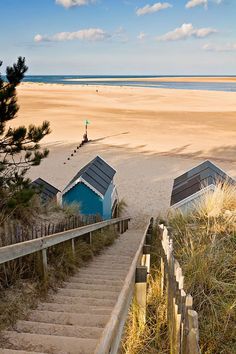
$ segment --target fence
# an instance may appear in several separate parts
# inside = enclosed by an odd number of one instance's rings
[[[32,254],[36,252],[41,252],[42,256],[42,263],[43,273],[45,277],[47,274],[47,249],[51,247],[67,241],[71,241],[72,252],[75,252],[74,242],[78,237],[87,236],[90,243],[92,243],[92,233],[98,230],[101,230],[107,227],[115,226],[116,225],[120,233],[125,232],[128,228],[129,217],[124,217],[100,222],[66,231],[42,237],[37,238],[32,240],[21,242],[4,247],[0,247],[0,265],[10,261]]]
[[[122,336],[124,325],[127,318],[129,308],[133,297],[135,296],[139,309],[141,319],[145,322],[146,312],[147,279],[147,273],[150,267],[150,245],[153,227],[153,219],[151,219],[146,229],[132,263],[124,283],[124,285],[114,308],[110,319],[104,330],[101,338],[95,350],[95,354],[116,354],[119,348]]]
[[[170,236],[167,228],[163,225],[159,225],[161,248],[161,287],[162,295],[164,292],[164,288],[166,288],[167,296],[167,312],[171,354],[200,354],[199,343],[198,316],[197,312],[193,310],[193,299],[191,295],[187,295],[184,289],[184,278],[182,270],[178,261],[174,258],[173,251],[173,241]]]
[[[0,229],[0,247],[5,246],[11,245],[17,243],[35,239],[38,238],[58,233],[83,226],[92,224],[102,220],[100,217],[95,215],[91,215],[87,216],[72,216],[65,219],[61,221],[55,222],[49,222],[45,221],[40,223],[39,221],[36,225],[27,226],[15,221],[6,221]]]

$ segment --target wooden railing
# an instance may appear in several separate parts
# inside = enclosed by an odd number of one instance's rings
[[[124,285],[114,308],[110,319],[104,330],[101,338],[95,350],[95,354],[116,354],[119,348],[122,336],[123,329],[127,318],[129,308],[134,295],[140,310],[140,314],[145,322],[146,310],[147,278],[147,273],[150,267],[150,245],[151,237],[153,226],[153,219],[149,222],[140,243],[139,247],[135,255],[124,283]]]
[[[168,229],[163,225],[159,225],[161,249],[161,291],[163,295],[165,289],[167,294],[167,316],[169,332],[170,348],[170,354],[200,354],[199,343],[198,316],[197,312],[193,310],[193,299],[191,295],[187,295],[184,289],[184,278],[182,270],[179,263],[175,258],[173,254],[173,241],[168,232]]]
[[[90,243],[92,243],[92,233],[99,230],[115,225],[117,226],[119,232],[121,233],[125,232],[128,228],[129,217],[121,217],[123,218],[118,218],[100,222],[89,225],[50,235],[23,242],[21,242],[11,245],[3,247],[0,247],[0,265],[10,261],[38,252],[42,252],[42,256],[43,272],[45,277],[47,273],[47,249],[51,247],[67,241],[71,241],[72,252],[75,252],[74,241],[78,238],[87,235]]]

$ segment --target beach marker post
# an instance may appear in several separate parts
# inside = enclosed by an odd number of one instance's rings
[[[88,126],[90,123],[90,121],[88,120],[86,120],[84,121],[85,125],[85,133],[83,137],[83,142],[87,143],[88,141]]]

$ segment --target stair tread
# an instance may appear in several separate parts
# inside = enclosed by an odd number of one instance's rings
[[[53,335],[71,337],[83,338],[92,339],[98,339],[101,335],[103,328],[99,327],[80,326],[76,325],[67,325],[48,323],[43,322],[23,321],[18,321],[14,328],[17,332],[26,333],[38,334],[49,335]]]
[[[96,346],[97,340],[95,339],[89,339],[69,337],[62,336],[44,335],[39,334],[19,333],[15,331],[3,331],[4,336],[8,342],[8,349],[17,349],[40,352],[51,354],[89,354],[93,353]]]
[[[46,311],[32,310],[28,316],[27,320],[35,322],[53,323],[55,324],[76,325],[90,327],[104,327],[109,318],[109,315],[105,315],[89,314],[84,314],[64,312]]]

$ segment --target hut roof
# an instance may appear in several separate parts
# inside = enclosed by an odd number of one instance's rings
[[[227,182],[232,184],[236,184],[236,181],[230,177],[222,170],[210,161],[208,160],[193,168],[175,179],[171,197],[171,206],[198,192],[203,188],[211,185],[215,185],[219,182]]]
[[[37,188],[41,191],[41,195],[44,201],[45,200],[52,199],[56,197],[57,193],[61,191],[59,190],[41,178],[38,178],[32,182],[31,185]]]
[[[110,184],[111,183],[116,172],[113,168],[104,161],[101,157],[97,156],[80,170],[73,178],[63,191],[63,194],[67,193],[70,189],[74,187],[77,183],[82,182],[86,184],[90,188],[100,196],[104,196]]]

